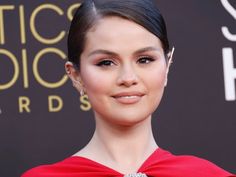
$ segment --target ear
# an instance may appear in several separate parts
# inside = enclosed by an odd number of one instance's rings
[[[76,69],[73,63],[68,61],[65,64],[65,68],[67,75],[71,80],[73,85],[80,93],[81,94],[82,94],[84,90],[82,81],[78,69]]]
[[[173,55],[175,50],[174,46],[171,51],[168,53],[167,58],[168,56],[168,60],[166,74],[165,86],[167,86],[168,78],[169,69],[171,65],[173,62]]]

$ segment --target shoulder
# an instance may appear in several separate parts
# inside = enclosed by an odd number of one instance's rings
[[[65,174],[68,174],[68,171],[75,171],[80,169],[74,167],[78,167],[78,164],[76,163],[80,163],[80,161],[73,157],[70,157],[56,163],[51,164],[43,165],[38,166],[31,169],[22,174],[22,176],[20,177],[50,177],[55,176],[60,177],[64,177]]]
[[[174,171],[176,172],[176,176],[178,176],[178,174],[183,174],[183,172],[184,170],[185,174],[191,174],[192,177],[204,176],[207,174],[208,177],[215,177],[217,174],[217,177],[228,177],[233,176],[231,177],[236,177],[223,169],[219,167],[213,163],[209,161],[195,156],[189,155],[174,155],[167,151],[161,149],[163,155],[162,162],[163,163],[168,164],[168,168],[173,172]]]

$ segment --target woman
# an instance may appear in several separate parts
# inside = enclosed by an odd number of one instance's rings
[[[50,165],[44,165],[33,169],[25,173],[22,177],[77,177],[92,176],[104,177],[111,176],[137,176],[176,177],[190,176],[193,177],[227,177],[234,176],[213,164],[205,160],[190,156],[175,156],[168,152],[158,147],[152,133],[151,122],[151,118],[152,114],[158,106],[162,97],[164,89],[167,83],[167,76],[171,61],[173,52],[170,52],[166,29],[164,20],[153,2],[149,0],[86,0],[79,8],[75,14],[70,29],[68,39],[68,56],[69,60],[65,65],[66,71],[74,86],[81,95],[87,94],[93,108],[96,125],[94,135],[88,144],[76,154],[60,162]]]

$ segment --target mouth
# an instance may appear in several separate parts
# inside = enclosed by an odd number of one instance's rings
[[[140,92],[122,92],[117,94],[116,94],[112,96],[116,101],[122,104],[133,104],[139,102],[145,94]]]

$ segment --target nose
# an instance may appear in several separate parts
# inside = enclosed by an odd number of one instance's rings
[[[120,86],[124,86],[129,87],[133,85],[136,85],[138,82],[138,78],[137,74],[135,70],[132,66],[124,66],[120,71],[117,81],[118,85]]]

